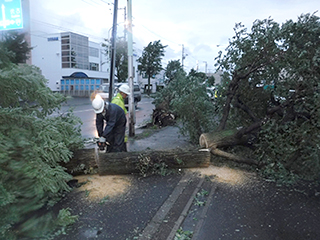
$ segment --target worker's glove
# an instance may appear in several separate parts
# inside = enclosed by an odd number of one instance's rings
[[[106,146],[106,138],[102,137],[100,137],[97,143],[98,146],[100,151],[104,151]]]

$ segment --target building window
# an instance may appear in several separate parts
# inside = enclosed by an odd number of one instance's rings
[[[89,56],[98,58],[99,56],[99,49],[91,47],[89,49]]]
[[[62,68],[70,68],[70,63],[68,62],[66,63],[62,63]]]
[[[62,62],[62,68],[70,68],[89,69],[89,42],[87,37],[77,34],[69,32],[65,33],[61,33],[61,50],[62,54],[61,58]]]
[[[95,71],[99,71],[99,64],[95,63],[90,63],[90,70]]]

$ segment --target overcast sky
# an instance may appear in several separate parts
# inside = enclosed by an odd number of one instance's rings
[[[214,72],[214,60],[219,50],[223,50],[228,44],[229,39],[234,35],[233,29],[236,23],[242,22],[249,30],[256,19],[265,19],[270,17],[280,24],[290,19],[296,21],[301,14],[312,13],[320,10],[320,0],[225,0],[221,1],[215,0],[132,0],[134,50],[139,56],[146,45],[150,42],[161,40],[162,45],[167,45],[165,60],[165,65],[170,60],[181,60],[182,52],[182,45],[184,45],[184,50],[187,55],[184,64],[187,71],[198,66],[199,71],[205,71],[206,62],[208,72]],[[39,29],[31,34],[37,35],[65,31],[71,31],[88,36],[90,41],[102,42],[104,38],[110,38],[113,15],[113,0],[29,0],[32,8],[31,17],[31,22],[39,24]],[[124,8],[127,4],[127,0],[118,0],[118,8],[118,36],[123,36]],[[320,16],[319,11],[315,15]]]

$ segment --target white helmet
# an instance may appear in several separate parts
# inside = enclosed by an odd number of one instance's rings
[[[92,102],[92,106],[95,112],[96,113],[98,114],[103,112],[104,107],[105,103],[103,99],[102,98],[98,98],[96,97]]]
[[[123,84],[119,87],[119,91],[124,93],[128,95],[130,95],[130,89],[128,85],[127,84]]]

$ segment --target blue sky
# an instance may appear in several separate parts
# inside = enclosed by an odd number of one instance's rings
[[[137,54],[150,42],[161,40],[162,45],[167,45],[164,64],[171,60],[181,60],[182,50],[182,43],[187,56],[184,62],[187,71],[198,67],[199,71],[204,71],[206,61],[208,73],[214,71],[214,60],[219,50],[223,50],[228,45],[228,41],[234,34],[233,29],[236,23],[242,22],[249,30],[256,19],[265,19],[270,17],[280,24],[290,19],[296,21],[299,15],[307,13],[313,13],[320,10],[320,0],[226,0],[222,1],[212,0],[132,0],[133,22],[133,32],[134,48]],[[40,30],[32,34],[40,34],[52,32],[71,31],[88,36],[91,41],[102,42],[104,38],[110,37],[111,32],[113,8],[113,1],[109,0],[30,0],[33,8],[31,20],[40,26]],[[118,8],[118,36],[123,36],[124,8],[127,4],[127,0],[118,0]],[[319,11],[315,15],[320,16]]]

